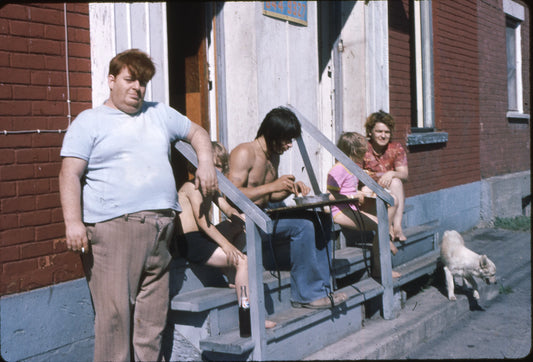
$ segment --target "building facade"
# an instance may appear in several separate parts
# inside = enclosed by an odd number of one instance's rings
[[[272,108],[290,103],[334,143],[342,131],[364,132],[365,117],[380,108],[393,114],[397,124],[393,139],[403,144],[408,152],[409,181],[406,185],[408,210],[404,218],[407,227],[439,219],[440,228],[464,231],[500,216],[505,217],[530,213],[530,6],[523,0],[431,1],[395,0],[387,1],[290,2],[32,3],[0,5],[0,128],[0,244],[0,345],[4,360],[30,359],[45,356],[68,360],[72,354],[91,356],[92,308],[79,257],[66,250],[57,179],[61,162],[59,152],[65,131],[80,111],[102,103],[107,98],[107,65],[117,52],[134,47],[150,53],[158,70],[147,91],[147,99],[168,103],[208,130],[212,136],[231,149],[241,142],[253,139],[264,115]],[[324,190],[327,172],[335,160],[320,145],[304,134],[304,140]],[[298,150],[293,150],[282,156],[280,173],[291,173],[308,182]],[[178,155],[172,155],[177,166],[182,162]]]

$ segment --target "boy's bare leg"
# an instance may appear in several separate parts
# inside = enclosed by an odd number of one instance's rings
[[[238,301],[240,300],[241,294],[241,286],[245,286],[248,290],[248,269],[247,258],[243,259],[239,259],[238,265],[233,264],[229,265],[235,270],[235,287]],[[227,261],[226,255],[222,249],[223,248],[218,247],[213,254],[206,263],[206,265],[217,267],[225,269],[229,267]],[[265,320],[265,328],[272,328],[276,326],[276,322]]]

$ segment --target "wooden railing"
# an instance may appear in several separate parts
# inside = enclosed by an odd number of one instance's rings
[[[220,191],[240,209],[246,216],[246,234],[251,312],[252,340],[254,346],[252,360],[264,360],[266,348],[266,333],[264,325],[265,317],[265,305],[263,283],[262,242],[259,232],[259,228],[266,233],[272,233],[273,223],[269,216],[250,200],[221,173],[217,169],[217,174]],[[382,296],[382,314],[384,319],[394,319],[393,306],[393,286],[389,239],[387,204],[394,205],[393,197],[388,193],[328,139],[296,109],[290,105],[286,105],[297,116],[302,126],[302,130],[311,136],[327,150],[364,184],[376,193],[376,202],[378,222],[378,233],[381,283],[384,288]],[[306,147],[301,137],[296,140],[315,195],[321,193]],[[193,165],[197,167],[197,159],[196,154],[191,145],[179,140],[174,147],[185,156]]]

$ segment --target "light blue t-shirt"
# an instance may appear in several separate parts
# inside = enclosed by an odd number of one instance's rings
[[[192,123],[188,118],[162,103],[145,102],[138,114],[131,115],[104,105],[81,112],[68,128],[60,154],[64,157],[75,157],[88,161],[86,173],[82,180],[83,214],[83,221],[87,223],[96,223],[126,214],[145,210],[168,209],[180,210],[174,177],[170,161],[171,142],[185,138],[189,132]]]

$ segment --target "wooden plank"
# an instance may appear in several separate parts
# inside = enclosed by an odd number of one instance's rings
[[[366,278],[358,282],[340,289],[339,292],[343,292],[348,296],[347,305],[349,307],[356,304],[360,304],[379,295],[383,293],[384,289],[377,281],[372,278]]]
[[[401,277],[394,280],[394,286],[395,288],[405,284],[426,274],[431,274],[436,268],[440,252],[437,250],[415,259],[400,266],[395,269],[403,275]]]
[[[227,304],[237,302],[236,294],[234,289],[228,288],[205,287],[176,295],[171,301],[171,310],[176,310],[192,312],[203,312]]]
[[[254,344],[253,359],[261,361],[265,359],[266,350],[265,325],[265,300],[263,284],[262,243],[258,229],[253,220],[247,217],[245,222],[246,226],[246,231],[248,266],[249,292],[250,304],[251,326],[252,339]]]
[[[171,309],[175,310],[193,312],[201,312],[220,307],[230,303],[237,303],[235,290],[225,287],[200,287],[200,288],[177,294],[171,301]],[[332,261],[336,272],[336,277],[342,277],[348,275],[364,268],[362,264],[364,258],[362,249],[354,247],[347,247],[347,248],[336,251],[336,259]],[[278,284],[277,278],[271,275],[270,271],[263,271],[263,284],[272,296],[277,294]],[[287,288],[290,284],[290,272],[284,271],[280,272],[281,280],[281,288]],[[366,257],[370,263],[370,254]]]
[[[434,234],[439,224],[439,220],[433,220],[424,224],[411,227],[408,228],[404,230],[404,232],[405,236],[409,239],[421,238],[426,236],[429,235]]]
[[[305,145],[301,136],[296,138],[296,139],[300,153],[304,162],[305,167],[307,171],[308,176],[315,195],[318,195],[322,193],[319,186],[316,176]]]
[[[254,348],[254,344],[251,337],[249,338],[241,338],[239,334],[239,329],[213,337],[209,337],[200,341],[200,348],[204,351],[210,351],[214,352],[231,354],[236,355],[241,355],[252,350]]]
[[[392,271],[392,264],[389,241],[389,233],[387,207],[385,201],[376,199],[377,215],[379,221],[378,226],[378,243],[380,267],[380,273],[381,283],[385,289],[382,298],[382,314],[384,319],[392,319],[395,317],[394,306]]]
[[[334,256],[332,260],[332,264],[334,269],[336,278],[341,278],[354,273],[358,271],[366,268],[365,263],[369,266],[371,265],[371,254],[369,250],[364,250],[360,248],[356,247],[347,247],[335,251]]]

